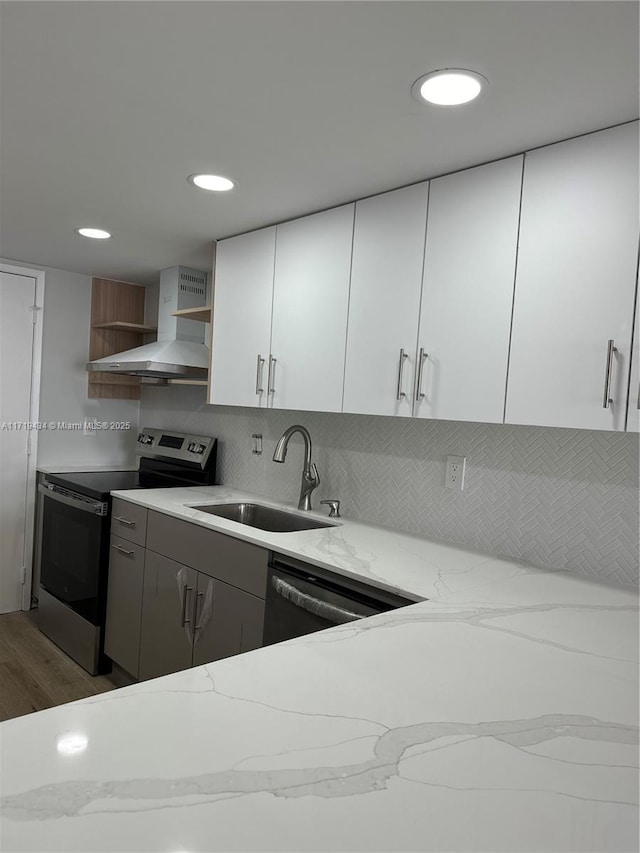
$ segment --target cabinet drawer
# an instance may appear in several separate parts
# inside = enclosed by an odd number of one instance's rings
[[[264,599],[266,590],[268,555],[267,550],[185,521],[150,510],[147,531],[147,548],[201,572]]]
[[[111,521],[111,534],[120,537],[137,544],[144,545],[146,540],[147,517],[148,509],[114,497],[113,501]]]
[[[105,653],[124,670],[134,677],[138,678],[138,668],[145,552],[144,548],[119,537],[111,536],[105,635]]]

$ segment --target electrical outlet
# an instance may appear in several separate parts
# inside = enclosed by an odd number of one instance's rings
[[[85,419],[83,426],[83,436],[95,436],[96,432],[95,427],[95,419],[91,420]]]
[[[262,454],[262,434],[252,434],[252,454],[258,455]]]
[[[464,486],[464,480],[466,457],[460,456],[447,456],[445,483],[446,488],[458,490],[463,490]]]

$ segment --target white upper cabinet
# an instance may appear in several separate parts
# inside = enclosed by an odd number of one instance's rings
[[[622,431],[625,424],[638,243],[638,126],[635,122],[546,147],[526,154],[506,414],[507,423]]]
[[[497,423],[503,423],[515,270],[523,159],[522,155],[431,180],[427,226],[424,271],[417,358],[419,376],[416,384],[414,413],[417,417]]]
[[[345,374],[343,411],[368,414],[410,416],[412,412],[415,347],[417,337],[429,182],[426,182],[356,202]]]
[[[209,402],[214,404],[244,406],[265,406],[267,402],[267,367],[269,358],[276,230],[275,226],[218,242],[217,246],[214,291],[211,376]]]
[[[342,406],[342,399],[354,209],[354,203],[277,226],[270,369],[270,405],[276,408],[339,412]]]

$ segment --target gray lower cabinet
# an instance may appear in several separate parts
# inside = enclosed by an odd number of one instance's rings
[[[261,647],[262,643],[264,612],[264,600],[221,581],[212,579],[198,572],[198,602],[193,653],[193,666],[199,665]]]
[[[196,590],[197,572],[166,557],[147,550],[144,580],[139,662],[139,676],[141,680],[153,678],[188,668],[192,665],[193,627],[192,621]]]
[[[148,509],[119,498],[114,498],[112,504],[111,527],[111,533],[135,543],[144,546],[146,541]]]
[[[113,535],[110,541],[110,555],[105,634],[105,653],[120,667],[134,677],[138,678],[138,661],[145,561],[145,549],[141,546]]]
[[[122,669],[138,680],[153,678],[258,648],[262,645],[264,610],[269,552],[262,548],[189,522],[142,508],[120,499],[114,498],[105,637],[105,653]]]
[[[146,548],[198,570],[209,576],[262,598],[266,596],[268,553],[265,549],[193,523],[150,510],[148,517]]]
[[[190,667],[206,663],[260,647],[262,643],[264,600],[161,555],[147,550],[144,583],[138,676],[141,680],[157,677]]]

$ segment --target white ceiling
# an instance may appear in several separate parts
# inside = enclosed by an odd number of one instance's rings
[[[638,117],[638,4],[634,2],[483,2],[237,2],[53,2],[6,2],[1,4],[0,175],[0,256],[92,274],[142,282],[155,280],[159,269],[180,263],[209,269],[213,240]],[[473,104],[450,109],[421,106],[410,95],[410,85],[421,74],[444,66],[476,69],[490,80],[490,90]],[[220,173],[236,179],[239,187],[230,194],[209,194],[189,186],[185,177],[197,171]],[[73,228],[84,224],[111,230],[114,239],[100,243],[75,236]]]

